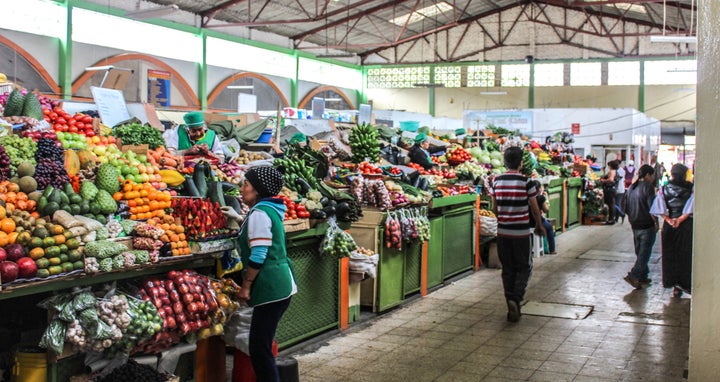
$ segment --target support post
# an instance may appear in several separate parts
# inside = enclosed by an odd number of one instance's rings
[[[339,270],[340,273],[339,278],[340,283],[339,288],[340,293],[339,300],[339,326],[340,330],[344,330],[348,328],[349,320],[349,258],[345,257],[340,259]]]
[[[420,293],[423,297],[427,295],[428,291],[427,283],[428,261],[428,241],[423,241],[422,248],[421,264]]]

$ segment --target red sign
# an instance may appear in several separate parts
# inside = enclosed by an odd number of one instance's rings
[[[572,123],[571,126],[571,133],[574,135],[579,135],[580,133],[580,123]]]

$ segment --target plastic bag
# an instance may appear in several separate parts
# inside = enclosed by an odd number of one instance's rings
[[[386,219],[384,233],[386,248],[401,250],[402,248],[402,238],[401,225],[399,221],[395,215],[389,213]]]
[[[225,343],[249,355],[249,337],[250,325],[252,320],[253,308],[251,307],[244,306],[235,311],[226,322],[224,326],[224,337]]]
[[[362,273],[368,278],[375,278],[376,276],[377,265],[379,260],[379,255],[377,254],[370,256],[353,251],[350,255],[349,264],[349,268],[350,272],[358,273]]]
[[[241,261],[241,258],[237,249],[233,249],[224,251],[222,257],[216,261],[216,275],[221,278],[232,273],[240,271],[243,269],[243,265]]]
[[[62,354],[64,348],[66,332],[66,327],[65,323],[58,319],[53,319],[46,329],[40,341],[39,346],[52,351],[58,355]]]
[[[497,236],[497,219],[493,217],[483,216],[479,216],[478,218],[480,221],[480,236],[489,236],[493,237]]]
[[[344,231],[337,225],[335,217],[331,217],[328,221],[329,226],[326,232],[326,234],[321,244],[320,253],[337,257],[346,257],[350,256],[351,251],[355,250],[357,246],[351,235]]]

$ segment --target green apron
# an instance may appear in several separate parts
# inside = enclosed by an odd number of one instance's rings
[[[194,143],[193,144],[188,134],[187,129],[183,126],[178,127],[178,150],[185,150],[189,149],[195,145],[206,143],[210,151],[212,151],[216,135],[215,131],[211,130],[208,130],[205,135],[202,139]]]

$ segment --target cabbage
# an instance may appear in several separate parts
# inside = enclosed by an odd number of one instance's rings
[[[483,155],[484,151],[479,147],[476,146],[469,149],[469,153],[470,153],[472,157],[477,159],[481,157]]]
[[[501,152],[497,151],[492,151],[491,153],[490,151],[490,156],[492,159],[496,159],[501,160],[503,159],[503,155]]]
[[[478,157],[478,161],[483,164],[490,164],[491,162],[491,158],[489,154],[485,153],[479,158]]]
[[[491,162],[491,166],[492,164],[493,168],[499,168],[503,166],[503,164],[500,160],[496,159],[492,159]]]

